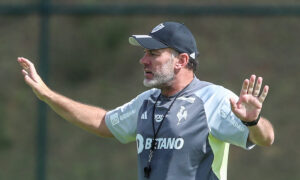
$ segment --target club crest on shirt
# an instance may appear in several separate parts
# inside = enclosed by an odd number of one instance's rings
[[[185,107],[183,106],[182,105],[178,113],[177,114],[178,121],[177,126],[181,124],[183,122],[181,121],[185,121],[187,118],[187,111]]]

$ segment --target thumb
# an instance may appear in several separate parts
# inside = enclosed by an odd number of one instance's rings
[[[234,111],[237,107],[236,100],[233,98],[229,98],[230,103],[232,111],[233,109]]]
[[[29,75],[25,75],[24,77],[26,84],[28,84],[32,89],[34,93],[37,97],[38,98],[43,101],[45,100],[45,98],[51,91],[43,81],[36,82],[36,81],[32,79]]]
[[[36,82],[30,77],[29,76],[27,73],[25,76],[24,74],[24,79],[27,85],[28,85],[32,88],[36,88],[35,87]]]

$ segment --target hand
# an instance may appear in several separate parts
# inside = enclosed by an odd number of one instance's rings
[[[44,97],[48,94],[49,94],[50,90],[47,86],[42,80],[36,71],[36,70],[33,63],[27,59],[23,58],[24,57],[19,57],[18,60],[19,63],[22,68],[22,73],[24,76],[25,81],[33,90],[33,91],[39,99],[43,100]]]
[[[256,84],[255,83],[256,79],[256,75],[251,75],[250,80],[246,79],[244,80],[242,88],[240,94],[239,99],[237,102],[232,98],[230,98],[231,108],[234,114],[241,120],[247,122],[251,122],[257,119],[261,111],[262,107],[262,105],[268,93],[269,87],[270,86],[265,85],[260,95],[260,92],[263,80],[262,77],[258,77]]]

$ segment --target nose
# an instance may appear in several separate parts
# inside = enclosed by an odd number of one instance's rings
[[[140,64],[144,65],[148,65],[150,62],[150,60],[148,56],[147,57],[147,53],[145,53],[143,57],[139,60]]]

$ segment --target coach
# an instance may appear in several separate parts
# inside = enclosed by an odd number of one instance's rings
[[[123,143],[136,141],[137,145],[138,169],[138,179],[167,180],[210,180],[227,179],[227,163],[230,143],[248,150],[256,145],[271,146],[274,140],[274,131],[270,122],[261,115],[262,105],[268,93],[269,86],[262,87],[262,78],[253,75],[248,79],[244,80],[239,97],[224,87],[200,80],[194,75],[198,64],[197,60],[198,52],[195,40],[189,29],[183,24],[175,22],[165,22],[158,25],[147,35],[133,35],[128,38],[131,45],[143,47],[145,55],[139,60],[144,69],[144,85],[150,89],[140,94],[129,102],[115,109],[108,111],[101,108],[79,103],[53,91],[43,82],[32,63],[24,58],[18,58],[25,80],[39,99],[45,102],[58,114],[68,121],[84,129],[103,137],[114,137]]]

